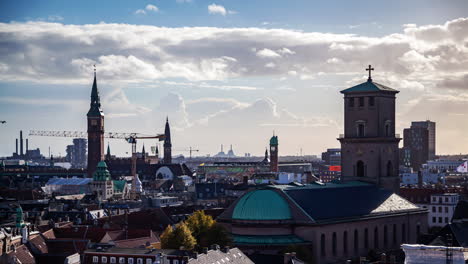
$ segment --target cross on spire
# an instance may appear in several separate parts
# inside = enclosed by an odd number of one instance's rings
[[[370,64],[367,69],[366,67],[366,71],[370,72],[369,73],[368,81],[372,81],[371,75],[371,71],[375,70],[374,69]]]

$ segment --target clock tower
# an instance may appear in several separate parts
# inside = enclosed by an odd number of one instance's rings
[[[273,172],[278,172],[278,137],[274,135],[273,135],[270,140],[270,171]]]
[[[92,88],[90,108],[87,114],[87,122],[88,144],[88,158],[87,169],[88,177],[92,177],[93,173],[94,173],[99,162],[104,159],[104,114],[101,108],[99,92],[98,91],[96,79],[96,71],[94,68],[94,80]]]

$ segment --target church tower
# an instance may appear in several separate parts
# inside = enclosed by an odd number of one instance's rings
[[[270,171],[273,172],[278,172],[278,137],[274,135],[273,135],[270,140]]]
[[[374,82],[371,77],[371,72],[373,69],[369,64],[369,77],[367,81],[363,83],[341,91],[344,95],[344,135],[340,135],[341,151],[342,181],[361,181],[371,183],[394,192],[398,192],[399,188],[399,178],[398,174],[399,156],[398,146],[400,139],[395,133],[395,105],[396,95],[399,91]]]
[[[164,149],[164,163],[167,164],[173,163],[172,162],[172,153],[171,149],[172,149],[171,139],[169,123],[167,117],[166,122],[165,128]]]
[[[88,160],[87,167],[88,177],[92,177],[92,176],[96,169],[97,164],[104,158],[104,114],[101,108],[100,99],[96,79],[96,70],[94,70],[94,80],[92,88],[90,108],[87,114],[87,122],[88,144]]]

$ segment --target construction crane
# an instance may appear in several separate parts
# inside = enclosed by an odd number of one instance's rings
[[[134,178],[136,175],[136,147],[137,139],[159,139],[160,142],[165,138],[165,134],[160,134],[155,136],[153,135],[146,135],[138,133],[125,133],[107,132],[103,134],[105,138],[120,139],[124,139],[131,144],[132,154],[131,174]],[[43,136],[62,137],[85,138],[87,137],[87,132],[77,131],[56,131],[34,130],[30,130],[29,133],[30,136]]]
[[[199,149],[195,149],[191,147],[188,148],[190,149],[186,149],[176,150],[177,151],[182,151],[180,152],[184,151],[188,151],[189,153],[189,157],[192,158],[192,152],[197,152],[201,151]]]

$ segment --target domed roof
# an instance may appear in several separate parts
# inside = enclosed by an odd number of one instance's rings
[[[278,136],[272,136],[270,140],[270,145],[278,145]]]
[[[285,198],[284,198],[274,190],[266,189],[252,191],[246,194],[238,201],[233,211],[232,218],[242,220],[281,220],[292,219],[290,208]]]

